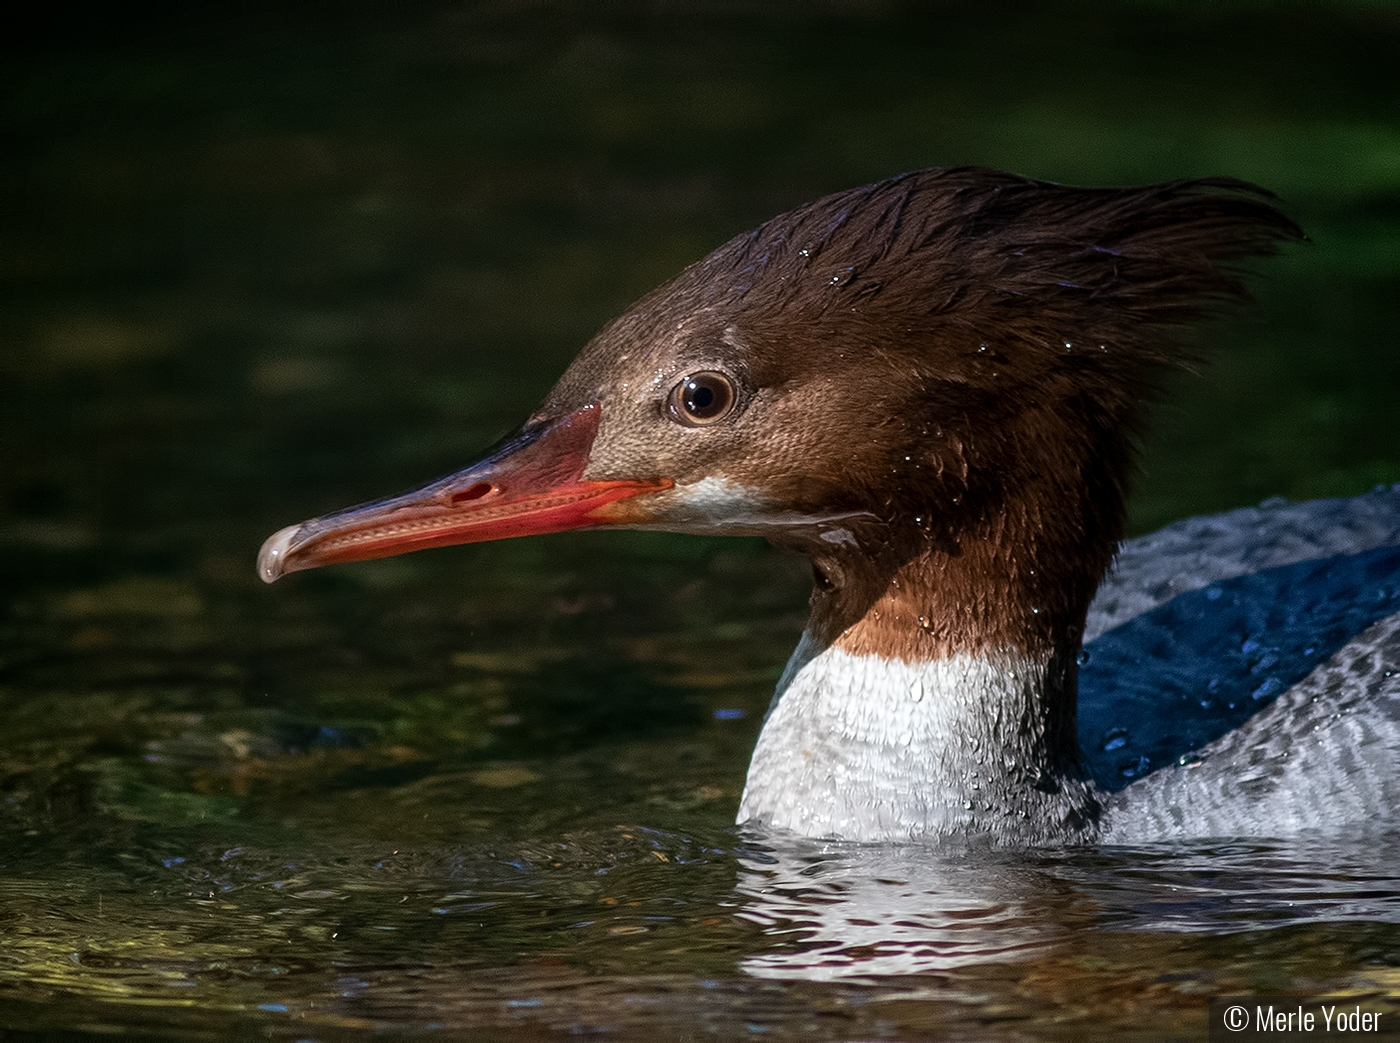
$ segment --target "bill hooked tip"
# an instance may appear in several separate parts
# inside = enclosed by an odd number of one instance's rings
[[[257,571],[260,578],[269,585],[283,575],[286,570],[284,565],[286,554],[297,532],[303,527],[300,523],[283,528],[272,535],[262,544],[257,561]]]

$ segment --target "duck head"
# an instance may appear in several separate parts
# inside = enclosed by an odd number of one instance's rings
[[[1077,648],[1087,605],[1120,537],[1133,431],[1157,377],[1186,357],[1172,335],[1216,301],[1242,293],[1230,265],[1301,233],[1256,187],[1226,179],[1184,181],[1137,189],[1093,190],[1046,184],[988,170],[964,168],[913,173],[815,201],[740,235],[633,305],[588,344],[519,432],[470,467],[411,492],[288,527],[265,542],[258,572],[268,583],[290,571],[438,546],[602,525],[698,533],[759,534],[810,557],[816,578],[809,634],[818,644],[912,660],[1002,648],[1062,658]]]

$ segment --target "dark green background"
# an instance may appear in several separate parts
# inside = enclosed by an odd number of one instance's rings
[[[0,940],[0,1026],[147,1024],[182,1034],[245,1016],[251,1031],[293,1032],[294,1015],[337,1029],[499,1026],[501,996],[561,972],[558,994],[625,1032],[653,1032],[608,990],[624,979],[689,1025],[701,974],[724,980],[733,1028],[809,1034],[823,1004],[874,1003],[849,1030],[929,1034],[949,1020],[986,1039],[1004,1008],[1024,1034],[1205,1023],[1191,996],[1236,987],[1334,986],[1397,961],[1394,929],[1371,923],[1191,939],[1086,932],[1085,951],[1021,970],[956,977],[927,1009],[833,987],[797,986],[757,999],[735,962],[774,943],[726,912],[736,868],[724,851],[672,872],[695,843],[726,850],[744,765],[769,689],[803,619],[804,569],[758,542],[599,533],[463,548],[257,584],[252,557],[273,528],[453,470],[523,418],[594,329],[634,298],[735,233],[808,198],[917,167],[976,163],[1059,181],[1103,186],[1224,173],[1272,188],[1313,240],[1258,268],[1256,306],[1202,331],[1211,365],[1174,383],[1149,432],[1131,517],[1134,530],[1266,498],[1347,495],[1400,479],[1400,16],[1393,4],[465,4],[44,8],[0,45]],[[504,884],[484,927],[456,935],[422,910],[520,860],[544,866],[561,850],[551,883]],[[624,908],[688,908],[669,935],[567,933],[598,907],[596,868],[640,863],[611,895]],[[317,906],[293,926],[269,880],[282,880]],[[347,965],[377,985],[366,997],[330,988]],[[378,868],[393,850],[413,860],[389,885]],[[477,1004],[452,975],[469,973],[490,996]],[[445,995],[463,997],[450,1016],[427,1011]]]

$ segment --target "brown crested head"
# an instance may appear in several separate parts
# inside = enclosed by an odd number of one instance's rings
[[[685,531],[761,533],[811,556],[818,576],[812,627],[819,640],[909,658],[1009,647],[1041,655],[1076,647],[1085,611],[1120,534],[1132,436],[1145,400],[1162,372],[1186,359],[1175,334],[1216,304],[1244,294],[1233,266],[1302,233],[1253,185],[1226,179],[1182,181],[1133,189],[1082,189],[1042,183],[980,168],[914,172],[808,203],[730,241],[613,320],[586,346],[511,446],[460,474],[399,498],[284,530],[264,546],[263,575],[423,546],[597,524],[637,525]]]
[[[1205,179],[1126,189],[1084,189],[1037,182],[990,170],[965,168],[918,172],[816,200],[732,240],[606,326],[573,363],[536,416],[543,419],[596,400],[603,411],[588,473],[602,479],[663,475],[676,483],[665,511],[637,500],[634,523],[712,532],[737,515],[814,558],[818,575],[814,625],[824,639],[910,657],[1005,645],[1045,651],[1077,643],[1084,612],[1120,536],[1132,438],[1144,404],[1163,371],[1188,359],[1176,334],[1219,303],[1245,295],[1234,265],[1302,234],[1256,186],[1228,179]],[[689,423],[682,404],[691,375],[719,385],[698,394],[731,398],[720,416]],[[794,517],[847,516],[840,533],[790,524]]]

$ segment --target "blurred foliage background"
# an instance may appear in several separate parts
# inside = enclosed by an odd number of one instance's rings
[[[294,577],[266,590],[251,570],[260,540],[285,523],[404,488],[458,467],[524,417],[587,338],[630,301],[737,232],[814,196],[922,166],[984,164],[1050,180],[1105,186],[1225,173],[1276,191],[1312,241],[1257,267],[1257,305],[1203,330],[1210,366],[1175,380],[1152,425],[1131,510],[1133,531],[1274,496],[1350,495],[1400,478],[1400,9],[1391,3],[1191,3],[597,2],[46,5],[0,37],[0,822],[4,833],[0,997],[43,1005],[52,994],[145,1003],[178,976],[208,1010],[247,1010],[319,987],[336,959],[385,969],[435,941],[435,960],[469,952],[476,968],[566,952],[591,968],[727,967],[755,941],[719,909],[735,873],[723,856],[701,878],[640,875],[608,897],[696,906],[662,943],[621,956],[559,933],[595,903],[593,873],[631,855],[653,868],[699,857],[685,843],[618,836],[617,823],[641,821],[724,838],[762,708],[804,616],[805,569],[756,541],[597,533],[469,547]],[[561,875],[479,917],[484,934],[431,934],[429,913],[382,904],[494,878],[514,856],[427,858],[381,884],[385,852],[465,844],[532,851],[566,834]],[[1072,991],[1119,996],[1159,970],[1234,961],[1246,982],[1338,981],[1381,943],[1334,940],[1321,971],[1276,935],[1272,949],[1165,948]],[[316,902],[350,882],[362,920],[402,930],[401,949],[370,933],[319,907],[291,934],[272,929],[286,881]],[[269,970],[282,945],[303,948],[302,977]]]

